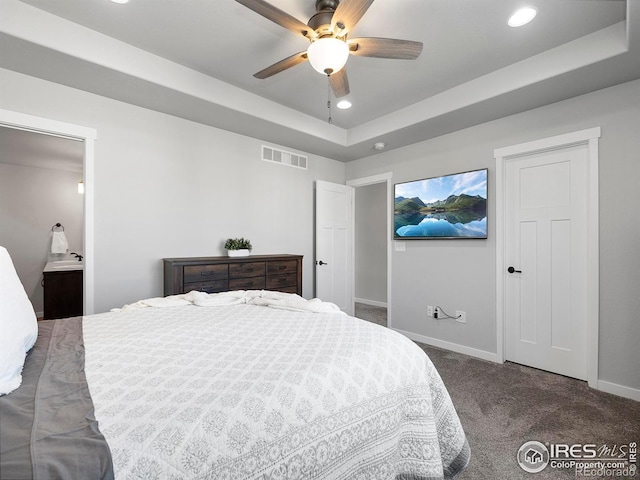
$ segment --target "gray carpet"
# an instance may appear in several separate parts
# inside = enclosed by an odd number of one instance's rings
[[[364,319],[373,323],[387,327],[387,309],[375,306],[371,306],[366,304],[359,303],[355,303],[355,316],[358,318]]]
[[[458,478],[462,480],[501,480],[522,479],[537,480],[579,478],[573,469],[553,469],[549,466],[542,472],[535,474],[525,473],[516,462],[517,451],[525,441],[536,440],[542,443],[588,444],[618,446],[640,441],[640,402],[623,398],[591,389],[584,382],[508,362],[502,365],[417,343],[429,356],[439,372],[451,396],[471,446],[471,460],[467,469]],[[378,307],[356,306],[356,316],[366,319],[369,314],[378,324],[386,315],[386,311],[371,312]],[[640,473],[632,477],[588,477],[593,478],[640,479]]]

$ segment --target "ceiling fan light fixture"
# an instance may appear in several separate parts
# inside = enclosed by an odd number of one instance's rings
[[[537,14],[537,10],[535,7],[527,6],[519,9],[510,16],[507,22],[510,27],[519,27],[527,24],[533,20]]]
[[[325,37],[312,42],[307,51],[308,60],[313,68],[318,72],[323,74],[330,75],[339,71],[343,68],[347,61],[349,54],[349,47],[345,42],[333,37]]]

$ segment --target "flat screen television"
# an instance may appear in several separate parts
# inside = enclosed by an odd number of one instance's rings
[[[394,239],[487,239],[487,169],[471,171],[394,184]]]

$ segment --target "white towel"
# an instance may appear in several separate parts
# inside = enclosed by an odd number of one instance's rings
[[[51,254],[63,254],[67,253],[68,249],[68,242],[65,235],[64,231],[52,231],[52,235]]]

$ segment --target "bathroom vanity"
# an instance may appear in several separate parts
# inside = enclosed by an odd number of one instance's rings
[[[64,318],[83,315],[83,262],[75,260],[65,260],[48,262],[43,270],[44,304],[44,320]]]

